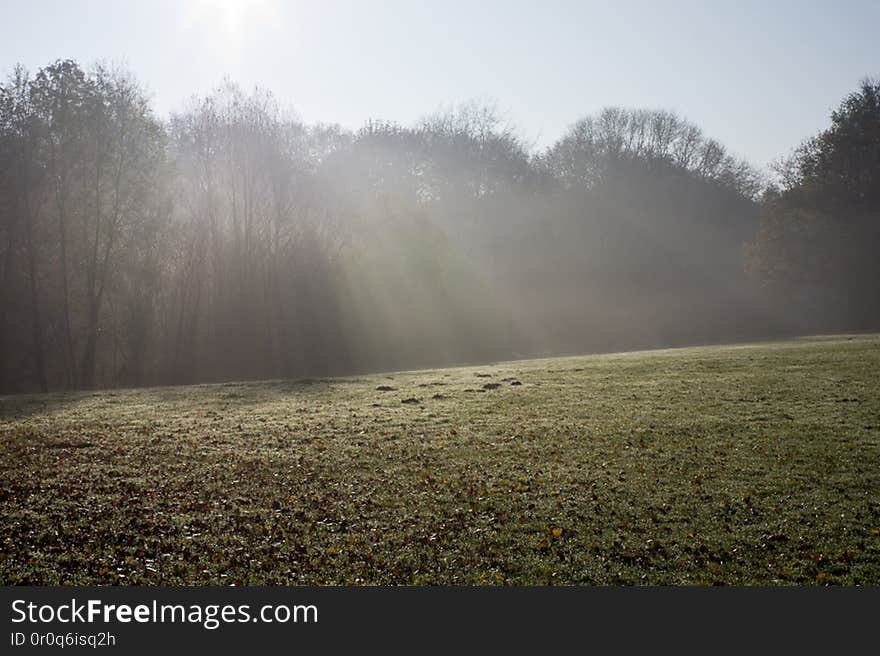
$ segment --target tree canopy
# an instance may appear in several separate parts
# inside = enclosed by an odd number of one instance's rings
[[[786,160],[779,165],[780,185],[769,191],[764,203],[758,235],[747,251],[749,266],[775,294],[788,297],[792,310],[803,315],[810,325],[820,328],[860,329],[876,327],[880,319],[880,259],[877,255],[880,244],[880,83],[865,79],[857,90],[848,95],[831,115],[831,125],[819,134],[807,140]]]
[[[409,126],[374,119],[355,132],[335,126],[305,124],[264,89],[248,93],[228,82],[166,119],[159,119],[135,77],[125,70],[63,60],[30,74],[19,66],[0,87],[0,392],[320,375],[604,349],[620,349],[749,338],[825,327],[858,328],[880,323],[877,268],[880,119],[878,84],[867,81],[832,114],[830,128],[808,141],[780,168],[780,184],[765,190],[765,176],[673,111],[613,108],[577,120],[557,142],[539,152],[490,104],[469,103],[427,115]]]

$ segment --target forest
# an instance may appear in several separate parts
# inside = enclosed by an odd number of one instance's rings
[[[157,117],[144,86],[126,69],[61,60],[32,73],[18,66],[0,87],[0,394],[245,380],[302,378],[642,348],[729,342],[808,334],[880,329],[880,83],[867,78],[839,103],[825,127],[767,171],[752,166],[677,112],[613,107],[576,120],[552,146],[537,150],[490,104],[472,102],[428,114],[412,125],[370,119],[357,131],[302,121],[266,90],[246,91],[229,81],[166,118]]]

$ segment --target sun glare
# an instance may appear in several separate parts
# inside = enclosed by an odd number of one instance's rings
[[[248,30],[258,26],[262,29],[278,27],[281,19],[281,3],[277,0],[188,0],[185,4],[184,20],[187,27],[198,27],[211,31],[227,46],[240,46],[247,35]]]

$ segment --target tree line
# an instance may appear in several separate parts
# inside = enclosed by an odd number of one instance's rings
[[[880,319],[877,266],[880,119],[879,86],[869,80],[843,101],[825,132],[809,140],[780,166],[775,184],[675,112],[609,108],[578,121],[551,147],[536,152],[492,106],[472,103],[426,116],[411,126],[372,120],[356,131],[301,122],[264,90],[248,93],[228,82],[164,121],[157,118],[141,85],[126,71],[99,65],[87,70],[70,60],[53,63],[32,74],[18,66],[0,89],[0,393],[326,375],[565,353],[751,338],[808,331],[876,328]]]

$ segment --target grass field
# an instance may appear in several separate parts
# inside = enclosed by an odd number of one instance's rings
[[[504,363],[493,365],[325,380],[232,384],[0,398],[0,583],[13,584],[880,584],[880,336],[853,336],[727,347],[698,348]]]

